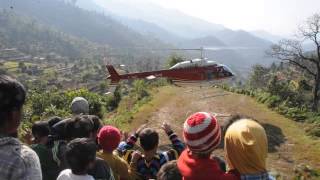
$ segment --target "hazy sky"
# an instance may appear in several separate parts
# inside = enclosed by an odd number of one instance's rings
[[[229,28],[233,29],[256,30],[265,30],[272,33],[280,35],[290,35],[294,33],[298,24],[300,24],[308,17],[314,13],[319,12],[320,14],[320,0],[148,0],[164,7],[177,9],[187,14],[204,19],[210,22],[221,24]]]

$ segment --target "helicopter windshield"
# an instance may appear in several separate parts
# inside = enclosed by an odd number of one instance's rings
[[[227,67],[229,66],[223,65],[224,72],[225,71],[229,73],[233,76],[235,75],[233,71],[232,72],[231,68]]]

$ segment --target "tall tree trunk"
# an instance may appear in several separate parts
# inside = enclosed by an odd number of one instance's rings
[[[313,101],[312,110],[315,112],[319,111],[318,110],[319,98],[319,94],[320,78],[320,70],[318,67],[317,72],[317,74],[315,78],[315,82],[313,92]]]

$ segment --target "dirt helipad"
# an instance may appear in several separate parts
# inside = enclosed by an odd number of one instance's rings
[[[161,135],[161,146],[169,143],[165,134],[161,131],[160,127],[163,121],[169,122],[174,130],[181,136],[182,129],[182,125],[187,116],[198,111],[203,111],[215,113],[219,116],[217,120],[222,121],[232,114],[240,114],[252,117],[261,122],[266,129],[269,141],[269,146],[268,169],[280,173],[286,179],[291,179],[294,171],[294,167],[302,163],[306,164],[318,169],[320,168],[320,141],[306,136],[304,131],[299,124],[280,115],[270,110],[263,105],[258,103],[252,98],[245,96],[227,92],[214,88],[190,88],[164,87],[154,93],[154,97],[151,102],[143,106],[137,114],[135,114],[130,126],[133,130],[141,124],[148,123],[148,126],[158,129]],[[219,149],[214,152],[218,155],[223,156],[223,150]]]

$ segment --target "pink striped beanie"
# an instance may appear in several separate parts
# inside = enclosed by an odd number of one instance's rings
[[[220,143],[221,139],[221,130],[216,118],[212,115],[206,112],[198,112],[188,117],[184,124],[183,130],[183,134],[185,142],[190,151],[194,152],[195,153],[206,153],[210,152],[216,148]]]

